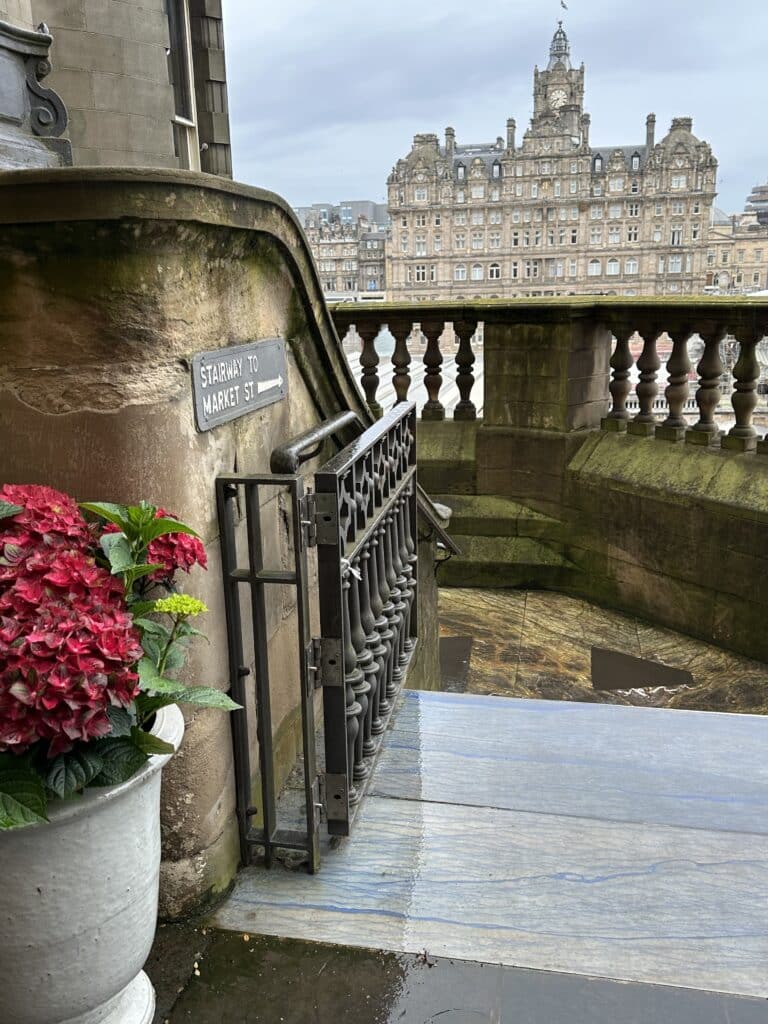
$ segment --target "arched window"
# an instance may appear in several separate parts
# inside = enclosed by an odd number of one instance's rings
[[[594,259],[589,262],[588,267],[588,276],[601,276],[601,261],[598,259]]]
[[[616,276],[620,274],[620,265],[619,260],[615,258],[610,258],[607,263],[607,274],[610,276]]]
[[[484,276],[483,269],[482,265],[478,264],[474,264],[472,267],[471,276],[473,281],[478,281],[483,280]]]
[[[466,169],[464,164],[459,163],[456,170],[457,176],[457,180],[461,181],[465,180]]]
[[[492,178],[497,179],[501,177],[501,166],[498,160],[493,162],[492,169]]]
[[[630,275],[637,274],[639,271],[639,264],[637,259],[633,257],[626,259],[625,266],[625,274]]]
[[[594,159],[593,164],[593,170],[597,173],[602,172],[603,168],[603,159],[600,155],[596,155]]]
[[[459,264],[454,267],[454,281],[466,281],[467,277],[467,273],[466,266],[462,264]]]
[[[489,268],[489,279],[496,280],[500,280],[500,265],[497,263],[492,263]]]

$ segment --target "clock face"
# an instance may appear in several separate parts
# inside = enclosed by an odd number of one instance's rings
[[[565,90],[561,88],[559,88],[552,91],[549,96],[549,102],[551,107],[556,110],[563,106],[567,101],[567,94]]]

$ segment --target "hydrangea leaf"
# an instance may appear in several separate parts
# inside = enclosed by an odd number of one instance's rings
[[[121,737],[117,738],[107,738],[97,741],[94,746],[103,763],[101,771],[92,781],[91,785],[100,787],[117,785],[130,779],[148,760],[147,756],[142,750],[138,748],[130,737]]]
[[[176,748],[171,744],[135,726],[131,733],[134,744],[147,755],[160,754],[174,754]]]
[[[44,785],[39,776],[27,766],[0,770],[0,829],[11,829],[41,823],[47,820],[47,806]]]
[[[118,526],[123,530],[130,525],[130,521],[128,517],[128,509],[124,506],[112,503],[85,502],[80,504],[80,507],[95,514],[100,517]]]
[[[175,533],[182,533],[190,535],[194,537],[199,537],[198,533],[193,529],[185,524],[177,520],[168,518],[155,518],[142,532],[142,537],[147,543],[163,535]]]
[[[103,768],[103,759],[89,746],[84,746],[78,749],[58,755],[50,764],[45,780],[46,785],[57,797],[64,799],[88,786]]]
[[[109,561],[112,575],[116,575],[130,569],[134,563],[131,547],[125,535],[121,533],[107,533],[102,536],[100,543],[103,551]]]
[[[0,499],[0,519],[2,519],[16,515],[23,511],[23,507],[8,502]]]
[[[129,736],[134,723],[134,718],[127,709],[119,707],[110,707],[106,710],[112,726],[111,736],[116,737]]]

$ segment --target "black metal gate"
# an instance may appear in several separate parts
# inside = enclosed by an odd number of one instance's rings
[[[261,848],[268,866],[277,849],[306,851],[309,871],[317,871],[320,860],[320,810],[324,811],[329,835],[348,835],[417,639],[416,429],[415,406],[401,403],[316,472],[314,492],[305,493],[303,478],[295,473],[258,476],[229,475],[216,480],[228,633],[231,693],[244,708],[232,716],[242,861],[248,864],[254,849]],[[301,670],[296,689],[302,713],[305,830],[281,827],[275,779],[266,619],[266,591],[273,584],[296,586]],[[263,488],[283,488],[290,496],[294,570],[264,569],[259,498]],[[245,664],[240,586],[249,585],[256,677],[249,687],[250,668]],[[310,637],[308,548],[317,547],[317,588],[320,610],[320,637]],[[249,716],[255,713],[259,748],[261,809],[251,797],[253,782],[250,760]],[[318,776],[315,746],[315,692],[322,688],[325,772]],[[286,448],[298,469],[301,441],[315,455],[317,440],[333,433],[343,416]],[[238,534],[243,535],[244,565],[238,565]],[[253,818],[261,817],[261,827],[253,827]]]

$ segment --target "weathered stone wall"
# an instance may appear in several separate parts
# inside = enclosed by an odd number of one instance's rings
[[[75,165],[101,165],[175,167],[179,164],[174,152],[171,123],[174,109],[166,52],[169,43],[168,21],[163,0],[46,0],[30,0],[35,24],[45,21],[55,39],[50,53],[54,71],[45,82],[62,96],[69,113],[69,132]]]
[[[33,28],[32,19],[31,0],[0,0],[0,19],[25,28]]]
[[[303,238],[290,212],[272,195],[234,186],[218,189],[221,180],[168,172],[154,179],[125,172],[72,172],[56,174],[6,174],[0,181],[0,207],[7,222],[0,229],[0,433],[6,441],[0,453],[0,480],[44,482],[85,499],[131,502],[146,497],[177,513],[201,531],[209,556],[209,572],[196,572],[188,585],[211,609],[204,625],[211,644],[197,643],[186,670],[189,682],[228,687],[227,649],[214,490],[214,478],[225,472],[268,473],[271,449],[343,408],[362,410],[325,309]],[[162,904],[165,915],[178,915],[227,887],[238,861],[229,717],[219,712],[186,710],[187,732],[182,749],[166,771],[163,795],[164,851]],[[193,353],[278,335],[288,340],[288,399],[205,433],[196,432],[188,368]],[[299,681],[293,589],[279,587],[268,607],[268,641],[272,667],[274,724],[282,770],[287,772],[295,749]],[[289,524],[283,500],[274,492],[264,496],[265,552],[275,568],[291,564]]]

